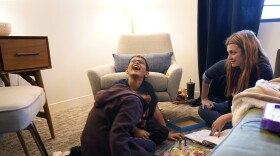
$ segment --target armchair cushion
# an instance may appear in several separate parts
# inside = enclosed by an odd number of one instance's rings
[[[154,72],[158,72],[164,74],[165,74],[167,70],[171,64],[171,58],[173,54],[173,52],[168,52],[164,53],[160,53],[142,54],[138,54],[146,58],[147,62],[149,66],[149,71]],[[136,54],[113,54],[113,56],[115,63],[115,68],[116,72],[124,72],[126,68],[131,57],[135,55]]]

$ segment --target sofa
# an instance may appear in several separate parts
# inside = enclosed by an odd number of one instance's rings
[[[280,151],[280,138],[279,134],[267,131],[260,126],[262,115],[263,109],[255,108],[249,110],[239,123],[234,127],[228,137],[220,144],[214,148],[211,155],[214,156],[276,156],[280,155],[278,152]]]
[[[240,93],[236,95],[233,100],[232,107],[233,118],[232,119],[233,128],[228,136],[217,146],[213,150],[211,154],[213,156],[243,156],[243,155],[247,156],[251,155],[258,156],[276,156],[280,155],[278,152],[280,151],[280,133],[272,132],[266,129],[261,126],[262,117],[264,108],[267,103],[280,103],[280,78],[275,78],[271,81],[259,80],[257,81],[255,87],[247,89]]]

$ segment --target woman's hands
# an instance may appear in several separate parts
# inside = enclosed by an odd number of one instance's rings
[[[222,129],[227,122],[232,120],[232,113],[227,113],[229,114],[225,114],[216,119],[215,122],[214,121],[211,127],[211,131],[210,135],[212,136],[216,133],[214,132],[218,132],[218,137],[219,137],[222,130]]]
[[[202,106],[203,110],[205,107],[209,109],[212,109],[214,106],[214,102],[207,99],[201,99]]]
[[[214,132],[218,132],[218,138],[220,135],[220,133],[226,122],[224,119],[223,115],[221,116],[215,120],[215,123],[214,121],[211,127],[211,131],[210,136],[212,136],[216,133]]]

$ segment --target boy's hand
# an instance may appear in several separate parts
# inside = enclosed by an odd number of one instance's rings
[[[147,94],[140,94],[143,98],[143,99],[149,103],[151,103],[151,96]]]
[[[133,131],[132,131],[135,137],[145,139],[149,139],[150,134],[146,131],[141,129],[135,128],[134,127]]]
[[[176,141],[180,138],[183,138],[183,135],[180,133],[169,132],[168,136],[168,140],[172,141]]]

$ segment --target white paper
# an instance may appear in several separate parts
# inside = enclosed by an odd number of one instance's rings
[[[202,130],[195,132],[187,134],[184,136],[192,140],[196,141],[200,143],[204,140],[211,142],[217,145],[221,143],[228,134],[230,133],[231,129],[229,129],[222,131],[219,137],[218,138],[218,134],[217,132],[212,136],[209,135],[211,131],[209,130],[203,129],[205,130]]]

